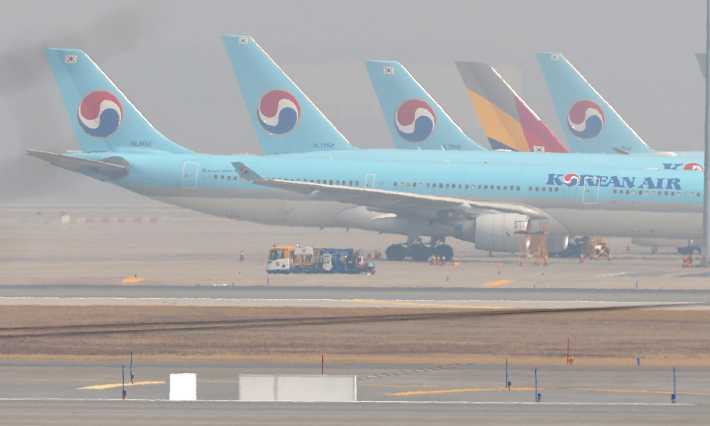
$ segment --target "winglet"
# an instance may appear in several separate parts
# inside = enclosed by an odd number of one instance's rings
[[[241,179],[253,181],[265,180],[265,178],[243,163],[241,162],[233,162],[232,164],[239,175]]]
[[[629,152],[621,148],[615,147],[613,147],[614,151],[618,154],[627,155],[631,154]]]

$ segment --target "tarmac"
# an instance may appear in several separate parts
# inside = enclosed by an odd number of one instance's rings
[[[689,309],[707,309],[710,304],[710,290],[698,289],[681,290],[675,289],[668,290],[652,289],[643,290],[617,289],[543,288],[539,289],[517,288],[405,287],[263,286],[100,286],[78,285],[23,285],[19,286],[0,286],[0,305],[160,305],[183,306],[302,306],[325,307],[395,307],[418,308],[446,307],[459,308],[466,307],[547,308],[592,307],[638,305],[675,305]]]
[[[685,367],[677,371],[678,404],[671,404],[673,374],[670,368],[634,366],[616,367],[542,366],[537,369],[538,387],[542,402],[535,403],[535,368],[510,365],[508,374],[513,390],[505,390],[505,360],[497,365],[325,364],[325,374],[356,374],[358,378],[358,403],[340,403],[238,402],[238,374],[320,374],[320,364],[272,363],[191,363],[145,362],[137,360],[133,368],[136,384],[126,386],[127,400],[122,400],[121,367],[118,363],[1,361],[0,411],[4,414],[3,424],[33,424],[46,422],[76,424],[224,424],[472,424],[636,424],[706,424],[710,411],[710,368]],[[197,374],[197,402],[165,402],[165,378],[168,373],[191,372]],[[130,380],[127,358],[126,373]]]
[[[612,260],[551,259],[547,267],[522,264],[517,254],[490,254],[476,249],[471,243],[450,239],[459,266],[439,266],[376,259],[376,275],[340,276],[305,275],[269,276],[265,273],[266,252],[274,244],[325,247],[358,247],[370,254],[402,241],[402,237],[355,230],[290,228],[228,221],[140,199],[129,204],[117,202],[72,204],[65,201],[13,203],[0,209],[0,305],[162,305],[191,306],[438,307],[543,308],[671,305],[685,309],[705,309],[710,301],[710,271],[681,268],[681,257],[670,247],[657,251],[631,244],[630,239],[612,239]],[[538,366],[538,388],[543,402],[535,402],[534,366],[509,366],[512,390],[505,390],[505,363],[476,365],[348,364],[325,365],[325,373],[358,375],[358,403],[265,403],[237,402],[239,373],[320,373],[320,364],[183,362],[135,361],[136,384],[127,388],[128,400],[121,400],[121,363],[128,368],[127,362],[0,361],[0,411],[2,424],[142,425],[231,424],[340,424],[351,425],[490,424],[563,425],[574,424],[707,424],[710,414],[710,367],[683,366],[677,370],[678,404],[670,404],[674,378],[670,367],[628,366]],[[167,373],[197,372],[198,402],[168,402],[164,400]],[[156,224],[80,223],[77,217],[122,217],[170,217]],[[144,278],[135,285],[121,285],[124,278]],[[72,217],[69,223],[60,222],[60,212]],[[244,262],[237,261],[242,250],[247,255]]]

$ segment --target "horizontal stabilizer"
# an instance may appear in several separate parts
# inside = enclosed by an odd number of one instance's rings
[[[26,154],[41,159],[55,165],[71,170],[76,170],[86,166],[100,172],[114,172],[129,171],[130,166],[127,163],[123,164],[113,164],[108,162],[85,159],[47,152],[28,150]]]

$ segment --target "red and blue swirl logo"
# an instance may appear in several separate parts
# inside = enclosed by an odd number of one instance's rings
[[[566,186],[571,187],[578,185],[580,179],[578,175],[576,174],[568,174],[563,177],[563,182]]]
[[[299,122],[300,116],[300,105],[296,98],[290,93],[286,91],[277,89],[269,92],[262,96],[257,107],[257,117],[260,124],[264,130],[272,134],[279,135],[285,134],[293,130]]]
[[[433,132],[436,125],[436,119],[434,111],[428,103],[422,100],[416,99],[409,99],[400,105],[395,114],[395,127],[400,137],[409,142],[418,143],[425,141]]]
[[[117,97],[107,91],[99,90],[90,93],[83,98],[79,106],[77,113],[77,119],[80,126],[86,134],[93,137],[100,138],[105,138],[110,136],[116,132],[122,123],[123,113],[121,104]]]
[[[603,128],[605,123],[604,113],[601,107],[594,102],[587,100],[581,100],[572,105],[568,113],[567,118],[568,128],[573,135],[580,139],[591,139],[599,135]]]
[[[699,171],[703,171],[704,169],[702,165],[698,163],[688,163],[684,165],[683,170]]]

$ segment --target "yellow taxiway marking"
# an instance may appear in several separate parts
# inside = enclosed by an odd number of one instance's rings
[[[457,393],[463,392],[492,391],[503,391],[507,389],[504,387],[495,387],[491,388],[481,388],[459,389],[442,390],[420,391],[412,391],[386,394],[392,396],[404,396],[430,394]],[[546,388],[550,389],[576,391],[595,392],[626,393],[637,393],[660,394],[669,394],[672,392],[666,391],[636,390],[614,389],[597,389],[575,388]],[[684,392],[677,392],[681,395],[710,396],[710,393]],[[510,390],[519,391],[529,391],[535,388],[519,387],[515,387]],[[544,388],[538,388],[538,390],[547,390]]]
[[[407,302],[382,301],[372,300],[341,300],[341,302],[365,303],[380,304],[397,305],[420,306],[442,307],[457,308],[485,309],[506,309],[500,307],[482,306],[460,305],[441,304],[431,303]]]
[[[122,284],[136,284],[141,281],[145,279],[146,278],[130,277],[125,279],[122,282]]]
[[[124,385],[121,383],[115,383],[111,384],[96,385],[77,388],[80,390],[99,390],[115,388],[121,387]],[[165,381],[145,381],[141,382],[136,382],[132,384],[130,382],[125,384],[126,387],[142,385],[148,385],[165,384]]]
[[[669,394],[672,392],[666,391],[661,391],[639,390],[634,390],[612,389],[597,389],[575,388],[568,388],[564,390],[595,392],[627,393],[639,393],[662,394]],[[678,394],[687,395],[710,396],[710,393],[683,392],[678,392]]]
[[[513,282],[515,282],[515,280],[498,280],[500,281],[496,281],[485,283],[484,286],[498,286]]]
[[[386,394],[393,396],[405,396],[414,395],[433,394],[454,393],[465,392],[488,391],[501,391],[506,389],[503,387],[495,387],[493,388],[480,388],[460,389],[442,390],[420,391],[412,391],[406,392],[392,393]],[[520,388],[517,389],[520,390]]]

